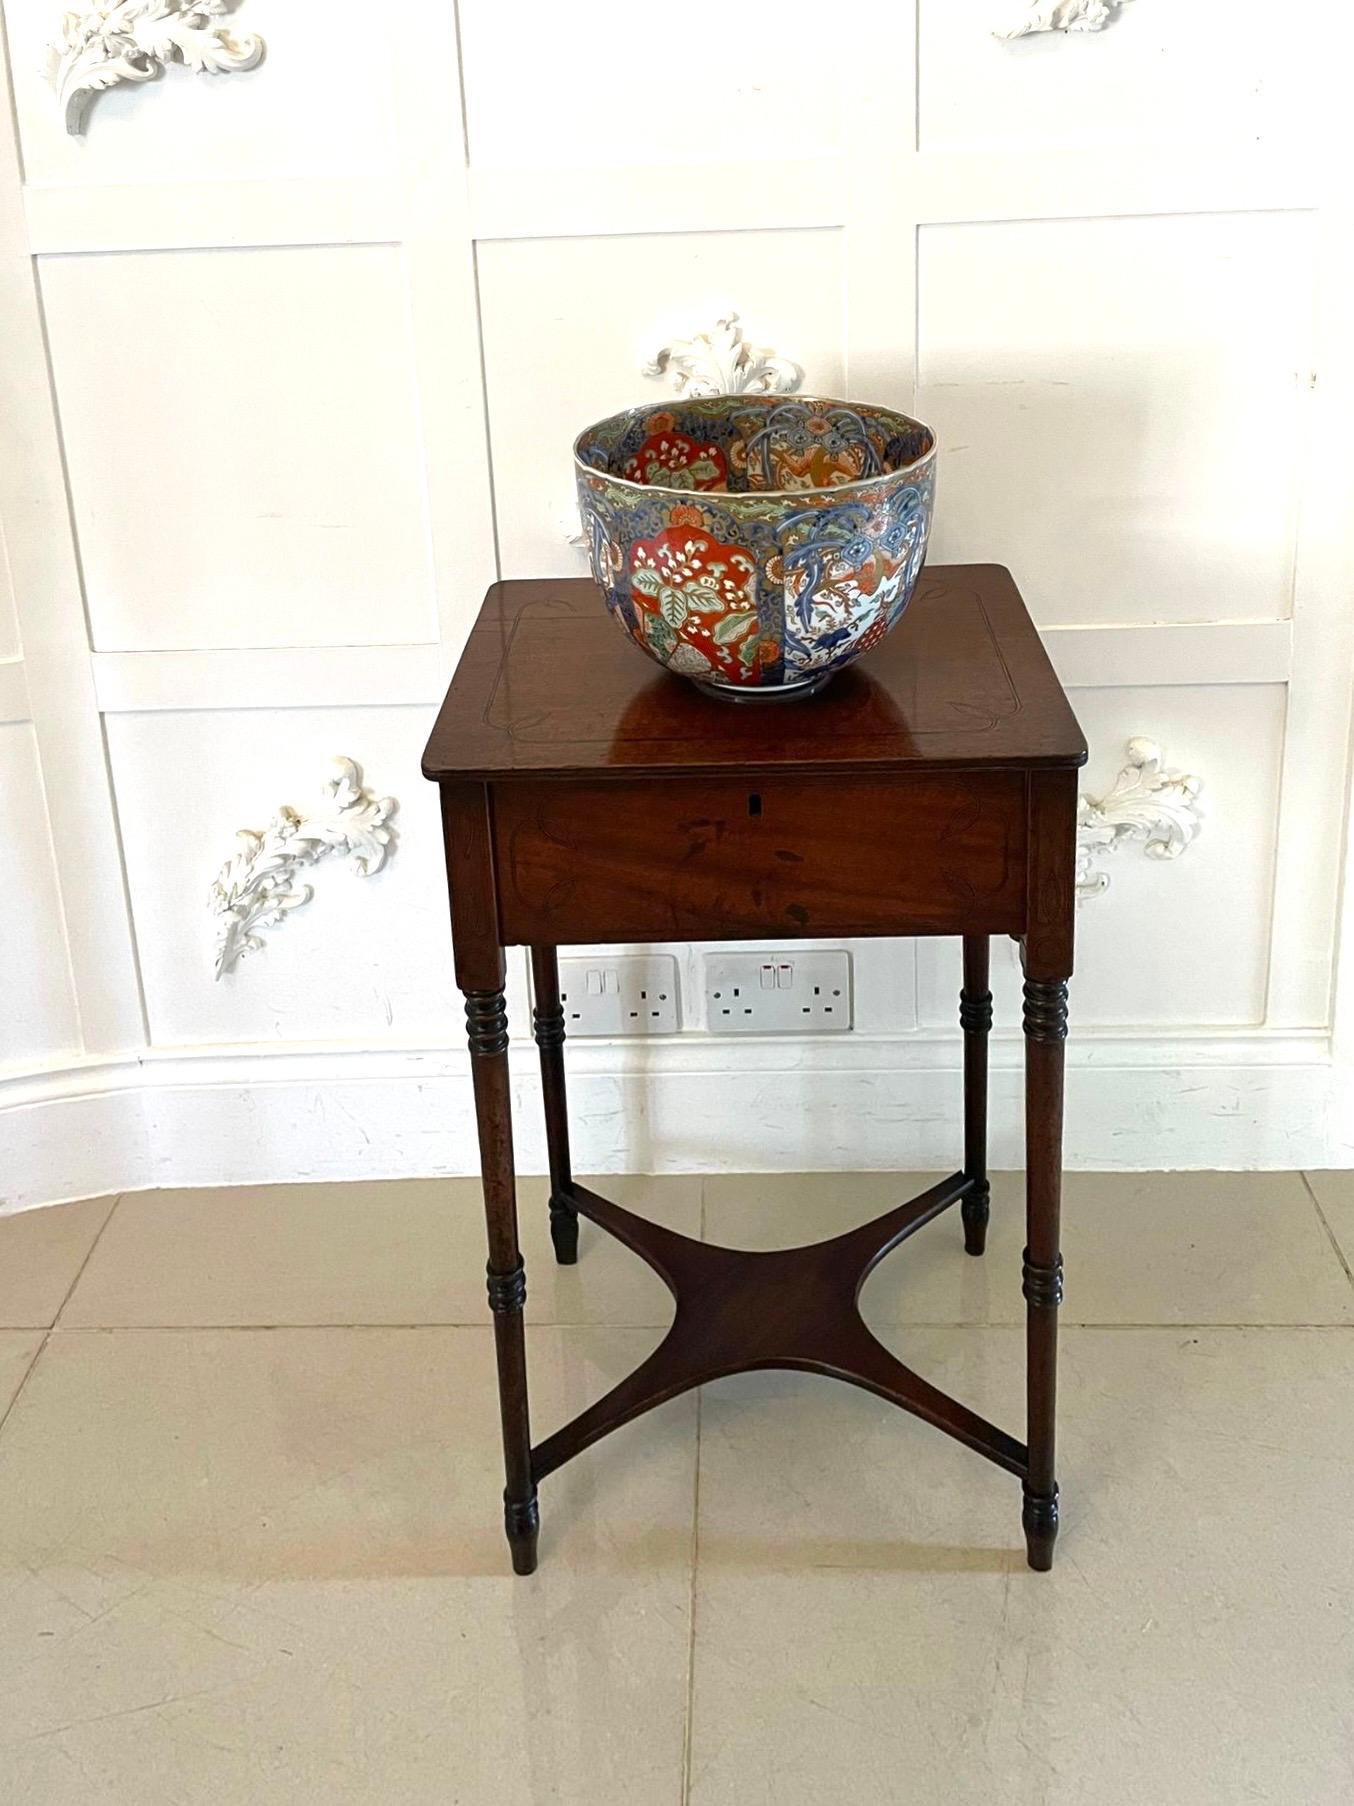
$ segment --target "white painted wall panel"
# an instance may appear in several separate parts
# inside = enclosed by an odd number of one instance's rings
[[[1044,34],[1006,43],[995,39],[993,29],[1025,13],[1025,0],[920,0],[920,142],[924,150],[1021,149],[1220,139],[1231,134],[1251,141],[1268,138],[1302,123],[1310,110],[1314,42],[1311,28],[1282,18],[1270,0],[1141,0],[1123,5],[1113,26],[1098,34]]]
[[[18,658],[22,653],[12,579],[2,525],[0,525],[0,661]]]
[[[54,1058],[72,1052],[80,1042],[66,951],[60,899],[33,728],[23,723],[0,723],[0,847],[0,923],[4,924],[5,999],[0,1015],[0,1066]]]
[[[843,252],[841,235],[834,230],[489,241],[478,250],[489,418],[503,575],[520,577],[579,573],[586,568],[583,554],[566,543],[579,530],[571,453],[573,439],[590,422],[641,400],[659,401],[671,391],[639,374],[661,345],[706,329],[731,306],[739,311],[749,338],[790,355],[804,367],[806,390],[837,395],[844,384]]]
[[[1270,214],[1008,223],[927,228],[920,234],[919,412],[940,434],[940,488],[932,558],[997,560],[1013,568],[1039,624],[1277,618],[1290,612],[1306,400],[1312,379],[1313,235],[1310,215]]]
[[[1109,891],[1079,907],[1075,974],[1072,989],[1074,1027],[1246,1025],[1264,1021],[1275,850],[1275,809],[1281,769],[1285,692],[1278,684],[1141,690],[1126,688],[1078,690],[1071,697],[1092,751],[1080,788],[1094,797],[1107,791],[1122,765],[1125,742],[1149,725],[1170,766],[1203,776],[1203,833],[1175,863],[1147,859],[1138,846],[1121,848],[1099,867],[1112,877]],[[918,942],[920,1011],[923,1024],[942,1025],[957,1019],[958,948]],[[994,942],[994,994],[1000,1019],[1009,1026],[1020,1021],[1020,976],[1013,944]]]
[[[94,644],[111,650],[375,643],[435,638],[424,487],[401,255],[394,247],[363,246],[54,257],[40,260],[41,282]]]
[[[41,0],[8,0],[5,9],[27,180],[33,184],[153,184],[169,179],[184,182],[378,173],[393,160],[390,54],[388,40],[376,28],[381,16],[359,0],[325,0],[323,11],[293,5],[277,8],[261,0],[244,0],[231,20],[236,33],[255,31],[265,38],[266,60],[254,71],[212,78],[173,66],[158,82],[119,86],[93,99],[85,135],[70,137],[45,76],[46,46],[60,31],[62,8]]]
[[[463,1009],[452,982],[448,915],[435,790],[419,774],[418,764],[429,721],[424,708],[362,710],[216,711],[117,715],[106,723],[152,1041],[157,1045],[278,1041],[404,1045],[427,1038],[459,1043]],[[266,948],[245,958],[234,974],[214,983],[212,926],[206,895],[240,828],[262,829],[284,802],[301,808],[317,797],[336,753],[357,759],[372,790],[398,798],[399,847],[380,874],[360,880],[331,859],[304,876],[314,882],[315,898],[265,935]]]
[[[867,70],[848,91],[823,82],[823,55],[842,56],[842,43],[819,0],[742,0],[733,11],[719,0],[686,0],[679,13],[626,0],[589,0],[584,8],[544,4],[507,9],[495,0],[462,0],[459,11],[471,160],[478,165],[630,165],[728,162],[730,182],[750,179],[742,165],[792,156],[829,156],[865,135],[877,98]],[[897,0],[856,0],[850,29],[888,64],[901,54]]]

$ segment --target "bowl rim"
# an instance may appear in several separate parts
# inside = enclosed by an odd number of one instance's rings
[[[670,485],[641,483],[600,469],[584,460],[579,451],[584,439],[611,421],[646,408],[664,412],[665,404],[660,401],[635,403],[612,412],[582,429],[573,441],[573,460],[577,470],[640,495],[673,497],[685,503],[695,498],[709,498],[714,505],[741,504],[781,499],[792,500],[817,495],[839,497],[914,474],[936,458],[939,442],[934,428],[888,404],[806,394],[729,394],[685,398],[674,395],[666,406],[674,409],[698,401],[725,401],[741,403],[786,405],[800,402],[816,406],[819,411],[835,408],[881,412],[926,433],[931,440],[928,449],[911,462],[894,470],[836,485],[814,485],[802,488],[735,491],[727,489],[693,490]]]

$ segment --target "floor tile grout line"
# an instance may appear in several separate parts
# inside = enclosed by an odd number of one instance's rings
[[[43,1332],[36,1348],[13,1395],[0,1415],[0,1436],[24,1393],[40,1360],[60,1322],[62,1314],[112,1219],[124,1194],[120,1192],[114,1194],[110,1207],[70,1282],[50,1323]]]
[[[55,1329],[59,1324],[72,1296],[110,1225],[126,1193],[115,1193],[112,1203],[62,1298],[50,1328]]]
[[[1323,1320],[1278,1321],[1271,1319],[1256,1321],[1116,1321],[1062,1319],[1060,1328],[1092,1331],[1117,1331],[1121,1330],[1162,1332],[1197,1331],[1263,1332],[1304,1331],[1348,1332],[1354,1329],[1354,1318],[1341,1321]],[[1014,1327],[1010,1324],[962,1326],[955,1327]]]
[[[691,1578],[686,1601],[686,1722],[682,1731],[682,1751],[681,1806],[687,1806],[691,1796],[691,1735],[693,1731],[693,1709],[695,1705],[695,1614],[697,1610],[697,1574],[700,1564],[700,1426],[703,1411],[699,1409],[705,1389],[699,1385],[695,1391],[695,1475],[691,1484]]]
[[[703,1388],[697,1386],[695,1396],[695,1437],[688,1605],[688,1637],[686,1690],[679,1806],[688,1806],[691,1783],[699,1548],[701,1475],[702,1457]],[[698,1211],[698,1237],[704,1243],[706,1235],[706,1179],[702,1174],[699,1184]]]
[[[1328,1238],[1332,1249],[1343,1270],[1348,1281],[1354,1288],[1354,1274],[1320,1202],[1315,1190],[1305,1170],[1299,1174]]]
[[[66,1323],[59,1326],[61,1335],[97,1334],[198,1332],[202,1333],[308,1331],[372,1331],[473,1330],[492,1331],[492,1319],[350,1320],[202,1321],[182,1322]],[[528,1326],[532,1329],[663,1332],[671,1323],[597,1320],[558,1320],[533,1318]],[[4,1329],[43,1329],[41,1325],[5,1325]]]
[[[405,1321],[142,1322],[117,1324],[1,1325],[7,1334],[34,1331],[47,1335],[89,1335],[199,1333],[276,1333],[285,1332],[473,1330],[492,1331],[490,1321],[428,1319]],[[1061,1322],[1064,1329],[1112,1331],[1247,1330],[1353,1330],[1354,1319],[1250,1320],[1135,1320],[1079,1319],[1063,1314]],[[889,1322],[876,1320],[879,1330],[1021,1330],[1022,1322],[1015,1317],[996,1321],[941,1319],[901,1319]],[[670,1326],[659,1323],[534,1320],[531,1328],[576,1331],[660,1331]]]
[[[51,1327],[41,1333],[38,1343],[10,1400],[0,1413],[0,1437],[2,1437],[7,1422],[23,1395],[38,1361],[46,1347],[51,1335]]]

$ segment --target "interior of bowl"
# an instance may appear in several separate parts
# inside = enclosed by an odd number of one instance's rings
[[[813,397],[732,395],[638,406],[597,423],[580,434],[574,450],[579,462],[612,478],[644,487],[681,490],[773,493],[837,487],[910,469],[933,449],[935,439],[929,428],[892,409]]]

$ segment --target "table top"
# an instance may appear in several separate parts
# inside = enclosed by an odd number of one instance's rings
[[[928,566],[899,627],[818,695],[801,701],[735,704],[702,695],[688,680],[661,671],[609,620],[600,593],[589,578],[509,580],[490,586],[424,753],[423,771],[431,779],[685,776],[709,773],[885,773],[966,768],[1040,769],[1081,766],[1086,760],[1086,742],[1009,572],[995,565]]]

